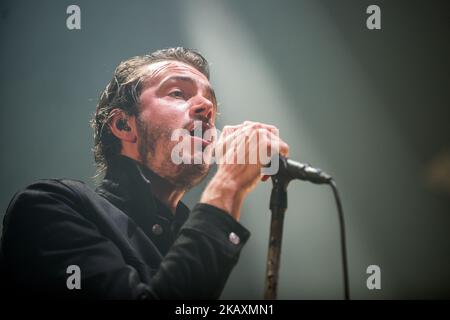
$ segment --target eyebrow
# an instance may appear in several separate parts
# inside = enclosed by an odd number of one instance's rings
[[[192,77],[186,76],[171,76],[163,81],[159,86],[159,88],[163,87],[167,82],[175,80],[175,81],[179,81],[188,82],[192,84],[196,84],[197,82]],[[216,109],[217,109],[217,102],[215,92],[213,88],[211,86],[207,85],[206,88],[211,98],[212,99]]]

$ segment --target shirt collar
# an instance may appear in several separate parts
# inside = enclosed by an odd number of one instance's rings
[[[186,220],[189,214],[189,208],[179,200],[177,207],[174,215],[167,206],[153,195],[151,177],[156,174],[138,162],[128,157],[121,155],[117,155],[110,163],[106,174],[100,186],[97,188],[97,192],[102,195],[132,218],[143,228],[147,228],[152,222],[151,216],[156,214],[165,219],[171,222],[176,220],[182,223]]]

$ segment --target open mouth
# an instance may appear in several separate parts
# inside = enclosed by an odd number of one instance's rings
[[[203,131],[201,129],[197,128],[190,131],[190,136],[193,137],[203,138]]]
[[[201,121],[195,121],[190,130],[189,133],[191,137],[199,139],[202,141],[202,145],[204,146],[208,145],[213,141],[213,137],[212,136],[208,139],[203,138],[206,131],[211,129],[211,125],[208,123]]]

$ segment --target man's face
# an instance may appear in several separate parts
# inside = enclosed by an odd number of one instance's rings
[[[214,128],[216,109],[214,93],[206,76],[190,65],[177,61],[162,61],[146,66],[149,75],[144,82],[140,98],[140,113],[137,120],[139,159],[157,174],[179,187],[188,189],[196,185],[207,175],[210,166],[206,163],[198,164],[183,164],[176,164],[171,160],[172,149],[180,142],[171,140],[173,130],[185,129],[190,133],[194,128],[194,122],[203,124],[203,131],[209,128]],[[184,139],[191,139],[192,144],[201,144],[204,148],[207,144],[198,137],[188,135]],[[192,150],[189,156],[193,158],[203,151],[201,150]]]

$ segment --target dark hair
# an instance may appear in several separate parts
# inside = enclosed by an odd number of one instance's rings
[[[196,50],[178,47],[159,50],[147,55],[136,56],[121,62],[116,68],[112,79],[101,94],[96,109],[95,115],[91,121],[91,125],[94,130],[94,155],[97,168],[97,177],[105,172],[113,156],[119,154],[121,149],[121,142],[111,131],[108,123],[114,115],[117,109],[124,111],[129,116],[139,116],[139,99],[141,92],[143,83],[148,74],[143,67],[159,61],[168,61],[173,60],[182,62],[191,65],[202,73],[209,79],[209,68],[207,60]]]

